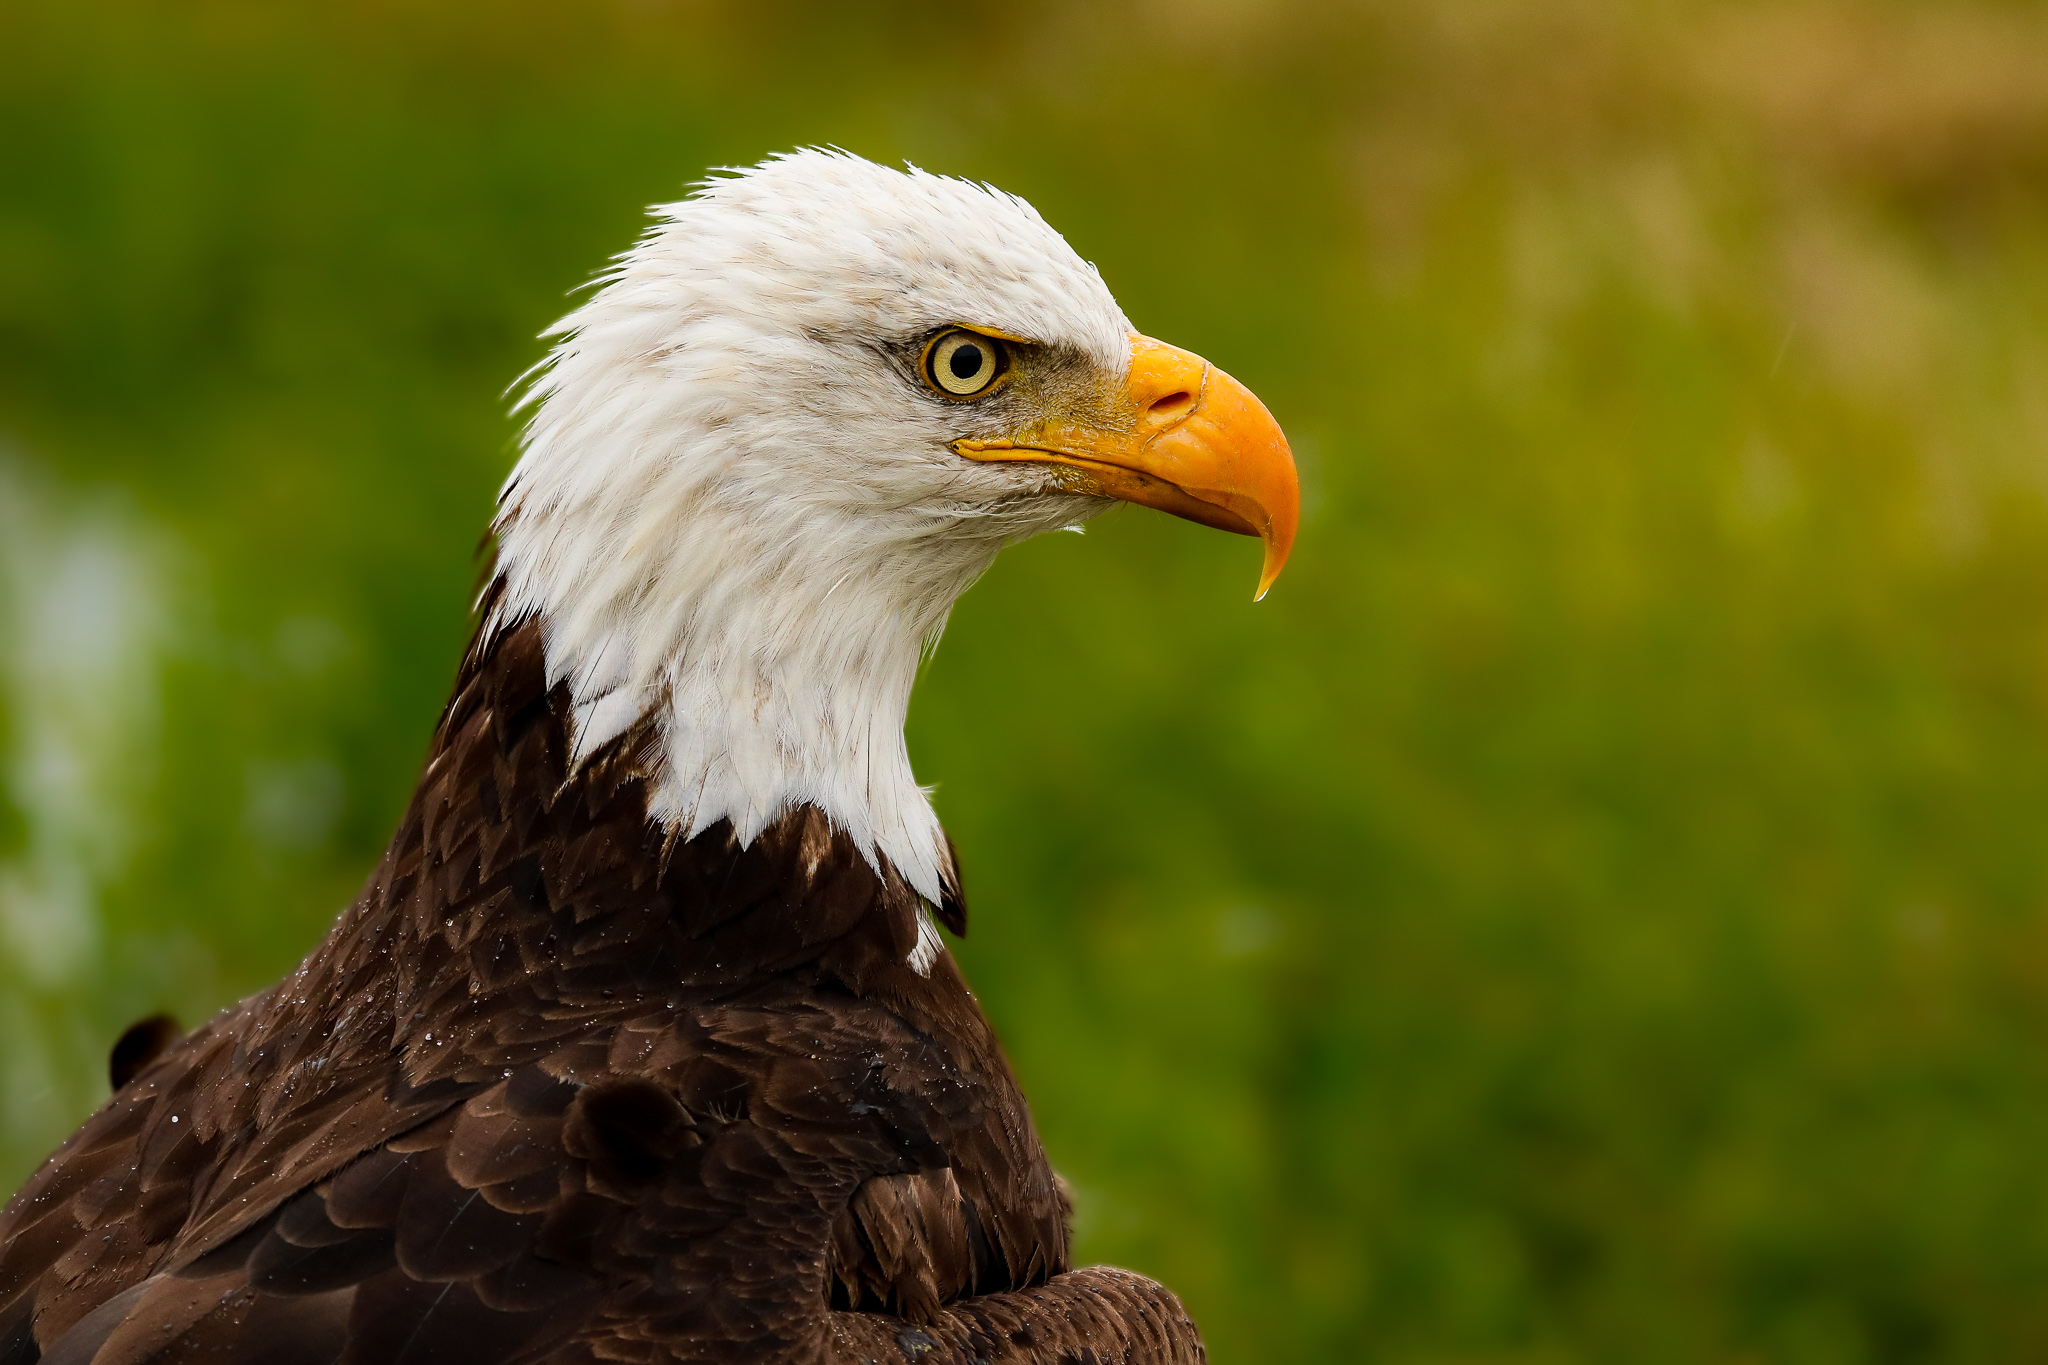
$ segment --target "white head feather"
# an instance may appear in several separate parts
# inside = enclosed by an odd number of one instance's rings
[[[1007,543],[1092,516],[1104,502],[1060,491],[1043,465],[968,462],[947,446],[962,433],[960,408],[933,395],[899,360],[902,346],[961,322],[1065,348],[1112,377],[1127,368],[1130,327],[1100,278],[1026,202],[982,185],[875,165],[842,152],[802,151],[700,186],[690,198],[652,210],[657,225],[607,273],[593,297],[550,332],[560,339],[523,401],[532,413],[495,525],[504,587],[496,624],[540,618],[550,681],[569,684],[575,763],[651,714],[658,738],[650,815],[687,838],[726,818],[745,842],[794,804],[814,803],[872,859],[886,858],[919,893],[936,903],[949,868],[944,835],[909,763],[902,730],[916,668],[959,597]]]

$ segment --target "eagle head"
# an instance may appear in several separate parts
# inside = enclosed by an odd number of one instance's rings
[[[592,296],[548,333],[556,343],[526,391],[523,449],[495,517],[499,586],[487,631],[538,618],[551,682],[568,686],[573,764],[645,722],[650,817],[688,838],[724,819],[743,843],[792,806],[814,803],[877,864],[884,858],[929,901],[953,877],[947,843],[904,750],[903,723],[916,668],[958,598],[1007,543],[1081,522],[1121,499],[1264,540],[1261,596],[1286,561],[1299,501],[1289,447],[1269,413],[1244,387],[1200,358],[1136,333],[1095,271],[1026,202],[988,187],[815,149],[774,158],[653,210],[654,226],[602,276]]]

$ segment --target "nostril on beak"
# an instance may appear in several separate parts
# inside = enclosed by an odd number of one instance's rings
[[[1156,399],[1148,408],[1148,417],[1155,421],[1175,420],[1184,416],[1194,406],[1194,395],[1186,390],[1179,390]]]

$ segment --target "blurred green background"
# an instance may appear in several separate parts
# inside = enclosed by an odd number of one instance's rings
[[[123,1024],[161,1007],[192,1022],[287,969],[355,890],[395,822],[465,636],[478,536],[514,450],[505,394],[576,287],[705,169],[816,142],[996,182],[1033,200],[1102,271],[1138,326],[1219,361],[1262,395],[1295,438],[1308,506],[1290,574],[1254,609],[1255,547],[1136,510],[1012,552],[965,600],[913,707],[913,751],[963,852],[976,921],[960,954],[1022,1073],[1054,1159],[1078,1188],[1082,1254],[1163,1277],[1187,1299],[1220,1362],[1998,1362],[2048,1359],[2048,10],[2039,4],[1476,0],[1007,5],[387,3],[0,3],[0,32],[0,1183],[10,1187],[101,1098],[104,1050]]]

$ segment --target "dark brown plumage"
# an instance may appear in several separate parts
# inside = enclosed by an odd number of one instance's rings
[[[413,1362],[1084,1362],[1088,1365],[1175,1365],[1204,1359],[1197,1333],[1170,1292],[1124,1271],[1069,1269],[1067,1206],[991,1030],[947,954],[921,977],[904,962],[917,937],[919,898],[885,865],[880,873],[813,808],[796,808],[743,850],[724,825],[673,844],[646,818],[642,730],[630,731],[572,776],[565,769],[565,692],[546,689],[538,628],[528,623],[472,645],[410,808],[367,889],[295,974],[182,1038],[154,1022],[115,1058],[119,1092],[45,1165],[0,1216],[0,1364],[409,1365]]]

